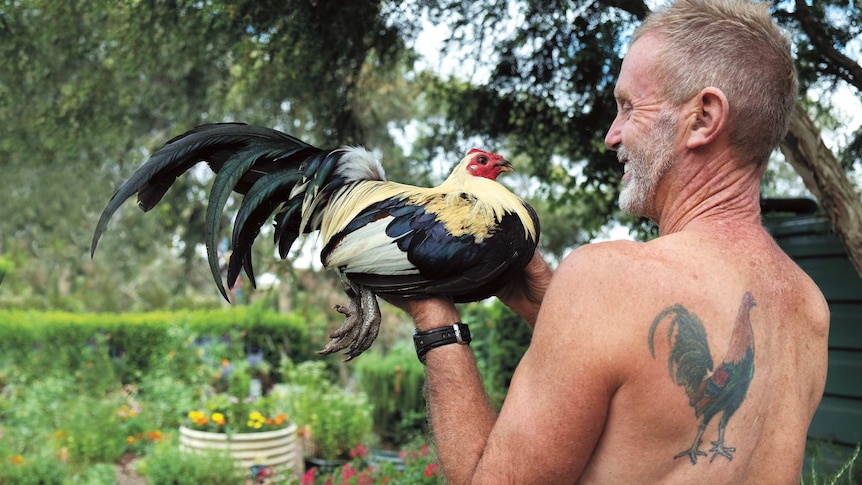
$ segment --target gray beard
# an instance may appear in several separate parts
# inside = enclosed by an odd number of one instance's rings
[[[670,111],[662,111],[657,116],[644,142],[632,147],[619,146],[617,153],[618,158],[628,160],[627,165],[630,178],[627,184],[622,187],[619,196],[619,204],[621,209],[628,214],[639,216],[649,216],[655,212],[655,202],[658,185],[662,178],[676,163],[677,159],[673,151],[676,132],[677,119]]]

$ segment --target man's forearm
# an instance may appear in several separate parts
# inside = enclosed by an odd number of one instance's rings
[[[484,452],[487,441],[496,419],[495,414],[490,406],[481,381],[471,349],[467,345],[450,344],[428,350],[426,355],[427,399],[433,436],[442,467],[449,483],[457,485],[471,483]],[[442,299],[429,299],[407,302],[407,309],[415,321],[417,330],[424,331],[451,325],[461,319],[453,303]]]
[[[442,467],[449,483],[456,485],[471,483],[484,450],[496,417],[488,402],[471,350],[465,345],[448,345],[430,351],[427,355],[427,375],[428,403],[433,434]]]

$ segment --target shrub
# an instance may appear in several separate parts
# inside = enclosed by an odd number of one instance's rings
[[[423,365],[417,360],[413,345],[397,345],[385,355],[375,349],[365,353],[356,362],[356,371],[360,388],[368,396],[373,408],[374,430],[385,444],[400,447],[408,443],[418,436],[423,435],[426,427],[426,407],[424,395],[425,372]]]
[[[364,444],[369,437],[372,429],[372,409],[364,393],[352,393],[338,387],[326,379],[325,363],[318,361],[306,361],[294,366],[287,358],[281,365],[288,384],[282,388],[282,392],[274,392],[274,397],[282,401],[291,418],[309,437],[313,449],[312,456],[330,460],[346,458],[350,450],[358,444]]]
[[[68,467],[55,456],[45,455],[17,455],[0,457],[0,483],[22,485],[63,485],[68,472]]]
[[[146,478],[149,485],[216,485],[241,484],[245,483],[246,473],[226,452],[197,453],[181,452],[175,445],[165,444],[156,447],[153,453],[139,464],[139,469]]]
[[[515,369],[530,343],[532,332],[523,320],[498,300],[494,300],[491,304],[477,304],[465,306],[462,311],[463,321],[471,326],[472,345],[487,393],[493,406],[499,410],[508,390]]]

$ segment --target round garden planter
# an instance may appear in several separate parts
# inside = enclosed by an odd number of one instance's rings
[[[295,475],[301,474],[296,465],[302,461],[297,446],[296,424],[292,424],[279,430],[251,433],[243,433],[227,434],[193,430],[184,426],[180,427],[180,451],[202,452],[211,450],[226,451],[246,470],[250,470],[254,467],[269,466],[274,477],[281,478],[292,471]]]

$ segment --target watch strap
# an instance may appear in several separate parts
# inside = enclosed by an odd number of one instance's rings
[[[413,338],[417,356],[424,365],[426,359],[426,355],[429,350],[445,345],[456,343],[466,345],[470,343],[472,339],[469,328],[465,323],[457,322],[449,326],[437,328],[431,330],[423,331],[414,330]]]

